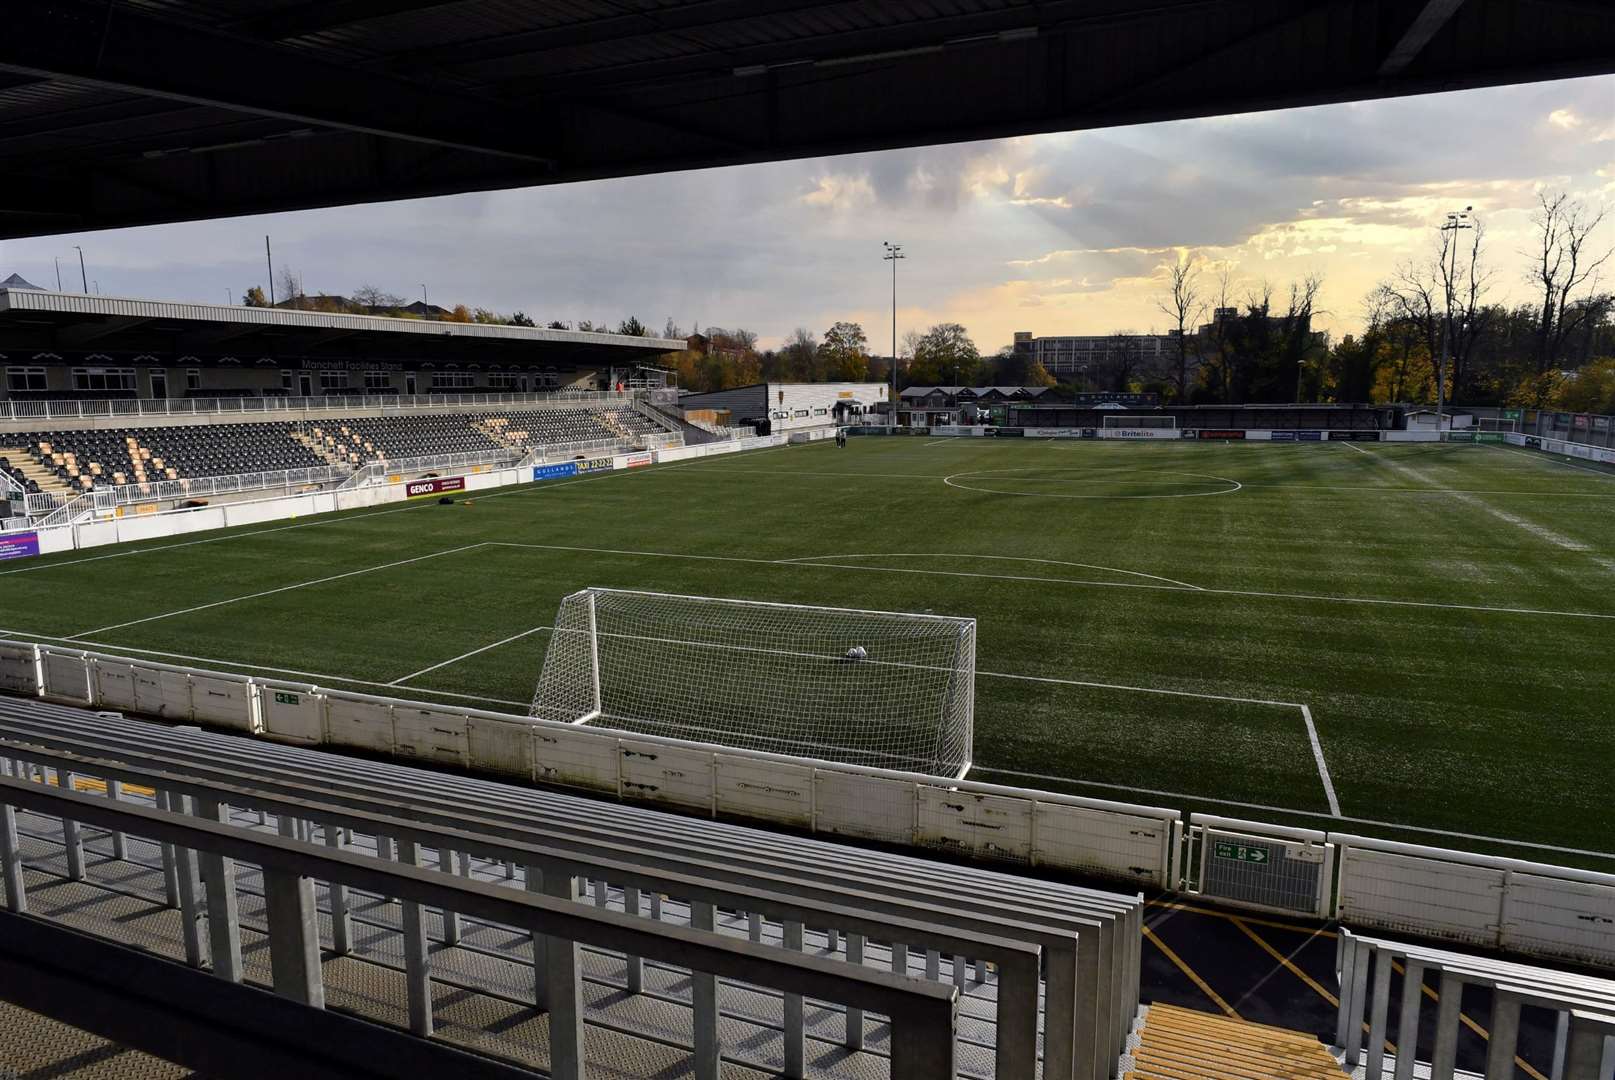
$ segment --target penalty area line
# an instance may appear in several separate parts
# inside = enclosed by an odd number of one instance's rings
[[[417,677],[457,663],[461,661],[540,632],[552,630],[553,626],[541,625],[512,635],[497,641],[424,668],[385,684],[396,687]]]

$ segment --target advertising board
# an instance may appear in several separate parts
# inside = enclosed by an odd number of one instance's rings
[[[1380,433],[1376,431],[1353,431],[1331,430],[1328,434],[1328,441],[1371,441],[1376,442],[1380,441]]]
[[[533,466],[532,480],[540,481],[576,476],[579,470],[576,461]]]
[[[38,532],[29,531],[0,536],[0,560],[5,560],[40,555]]]
[[[614,458],[608,457],[602,457],[573,462],[576,474],[581,475],[610,471],[615,468]]]
[[[653,463],[654,457],[650,451],[625,454],[623,460],[626,468],[634,468],[647,466]]]
[[[1247,433],[1242,429],[1199,429],[1198,438],[1204,440],[1210,439],[1215,440],[1243,440]]]
[[[465,491],[465,477],[454,477],[444,478],[440,477],[411,481],[407,484],[405,492],[406,498],[420,498],[444,493]]]

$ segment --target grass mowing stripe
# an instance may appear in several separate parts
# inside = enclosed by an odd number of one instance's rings
[[[120,623],[112,624],[70,635],[68,640],[80,639],[89,634],[98,634],[187,614],[339,580],[471,550],[486,546],[486,541],[454,548],[310,580],[194,606]]]

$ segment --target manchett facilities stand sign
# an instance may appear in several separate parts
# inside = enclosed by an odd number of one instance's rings
[[[37,532],[23,532],[0,536],[0,560],[13,559],[40,555],[40,550]]]

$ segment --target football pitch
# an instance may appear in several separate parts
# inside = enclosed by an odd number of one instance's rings
[[[1136,443],[981,439],[855,438],[843,451],[827,441],[480,493],[448,507],[428,501],[37,559],[0,569],[3,636],[131,653],[188,665],[265,673],[384,694],[526,712],[561,597],[587,586],[975,617],[978,621],[974,780],[1610,868],[1615,734],[1615,473],[1497,445]]]

